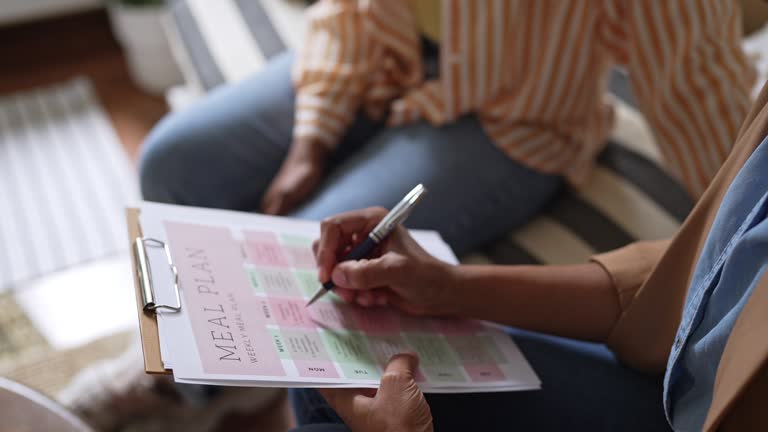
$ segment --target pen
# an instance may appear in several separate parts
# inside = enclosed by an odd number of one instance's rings
[[[397,204],[393,207],[368,235],[366,239],[352,250],[341,261],[359,260],[364,258],[370,254],[394,229],[398,225],[406,219],[414,207],[420,200],[427,191],[427,190],[422,184],[418,184]],[[333,289],[334,285],[332,281],[327,281],[320,287],[306,305],[307,307]]]

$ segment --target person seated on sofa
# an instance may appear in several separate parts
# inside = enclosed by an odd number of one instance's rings
[[[768,273],[768,84],[742,127],[733,151],[675,237],[670,240],[638,243],[593,258],[591,263],[568,266],[455,266],[440,262],[425,252],[401,226],[389,237],[379,256],[366,260],[336,263],[340,254],[355,238],[362,238],[383,216],[386,210],[375,208],[345,213],[325,220],[316,251],[321,280],[332,277],[339,297],[362,306],[390,305],[411,314],[478,318],[516,327],[511,333],[541,379],[542,391],[477,394],[423,395],[413,380],[418,361],[410,354],[395,356],[387,367],[377,393],[366,389],[326,389],[320,390],[294,390],[292,396],[301,431],[380,431],[527,430],[650,431],[673,429],[677,431],[768,431]]]
[[[308,37],[299,55],[281,55],[248,80],[213,92],[192,109],[169,115],[146,140],[140,162],[142,192],[146,200],[253,211],[315,219],[366,206],[391,207],[417,182],[430,186],[430,198],[409,218],[409,227],[437,229],[459,255],[499,237],[531,219],[552,198],[564,180],[577,186],[586,179],[611,127],[613,114],[603,99],[608,70],[617,64],[627,68],[635,96],[669,165],[695,199],[705,189],[727,155],[748,107],[752,71],[740,47],[740,10],[737,2],[614,0],[575,3],[552,0],[482,1],[397,0],[323,0],[308,9]]]

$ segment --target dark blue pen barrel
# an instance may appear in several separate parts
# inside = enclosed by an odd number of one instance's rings
[[[365,240],[365,241],[351,250],[349,254],[342,259],[342,261],[359,260],[368,257],[378,244],[369,235]]]
[[[378,246],[378,243],[368,236],[363,243],[360,244],[351,250],[349,254],[344,257],[341,261],[345,261],[358,260],[368,257],[373,250]],[[327,290],[333,289],[335,285],[332,281],[328,281],[323,284],[323,287]]]

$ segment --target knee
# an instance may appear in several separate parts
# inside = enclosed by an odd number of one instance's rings
[[[168,203],[179,203],[184,181],[182,177],[185,170],[182,162],[185,156],[185,150],[181,147],[188,145],[190,137],[184,132],[184,128],[177,119],[175,114],[170,114],[156,126],[143,142],[139,158],[139,178],[141,193],[144,200]]]

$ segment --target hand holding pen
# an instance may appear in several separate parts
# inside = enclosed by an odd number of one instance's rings
[[[364,236],[364,240],[353,247],[349,246],[350,251],[346,252],[346,245],[345,248],[345,254],[341,261],[357,261],[368,257],[374,250],[378,246],[409,216],[415,205],[419,202],[426,192],[426,188],[422,184],[418,184],[399,202]],[[321,286],[306,305],[309,306],[321,297],[334,288],[334,281],[324,274],[320,274],[319,278],[323,285]],[[329,220],[324,221],[321,225],[321,236],[330,226],[333,230],[334,217]],[[353,235],[350,240],[356,240],[362,237]]]
[[[367,259],[357,260],[344,260],[356,246],[365,243],[371,233],[391,213],[382,208],[369,208],[345,213],[326,219],[321,226],[321,236],[314,246],[320,281],[331,281],[334,292],[347,302],[365,306],[378,306],[391,305],[411,314],[443,315],[450,313],[445,302],[451,297],[443,295],[452,282],[453,266],[430,256],[400,224],[393,225],[390,234],[377,245]]]

